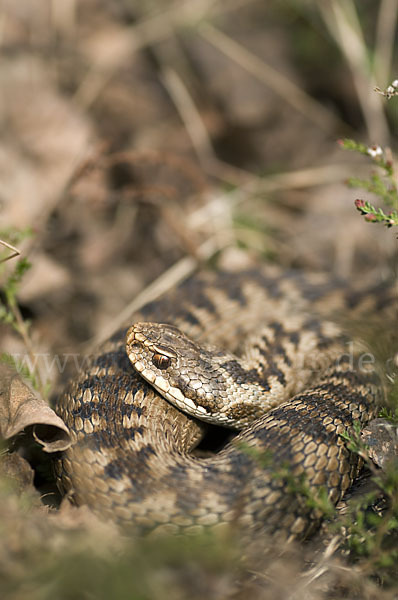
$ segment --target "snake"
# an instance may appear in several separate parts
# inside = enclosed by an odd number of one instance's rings
[[[380,375],[368,359],[361,364],[361,344],[353,350],[346,324],[359,313],[382,315],[394,301],[391,285],[379,284],[367,289],[356,288],[327,274],[306,274],[269,265],[237,271],[200,271],[156,300],[148,303],[91,356],[57,401],[56,410],[69,429],[73,445],[57,458],[55,469],[60,489],[72,504],[86,505],[103,520],[111,520],[138,533],[177,533],[192,534],[208,529],[230,528],[240,531],[269,534],[286,540],[307,538],[318,529],[324,515],[314,498],[325,497],[335,506],[357,478],[362,460],[348,449],[344,434],[352,432],[356,422],[363,427],[376,416],[384,395]]]

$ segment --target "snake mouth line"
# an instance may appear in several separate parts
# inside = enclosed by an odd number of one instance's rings
[[[192,452],[194,456],[204,457],[202,455],[216,454],[224,448],[238,432],[220,423],[216,424],[211,421],[211,413],[201,406],[196,404],[193,400],[184,396],[179,388],[171,386],[165,378],[157,376],[140,361],[134,362],[135,356],[131,353],[128,357],[137,371],[146,380],[167,400],[172,404],[185,413],[188,411],[190,415],[198,418],[203,421],[207,421],[204,417],[208,416],[209,419],[206,424],[206,429],[203,437]]]
[[[179,388],[170,385],[169,381],[163,377],[155,374],[154,372],[149,369],[140,361],[135,361],[135,357],[133,353],[130,353],[129,358],[137,372],[157,390],[162,396],[181,410],[199,418],[210,417],[210,413],[203,407],[195,403],[192,399],[185,396]]]

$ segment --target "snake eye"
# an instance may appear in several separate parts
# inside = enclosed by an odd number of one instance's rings
[[[170,366],[171,362],[171,358],[162,354],[158,353],[155,353],[152,358],[153,363],[158,369],[163,370],[167,369]]]

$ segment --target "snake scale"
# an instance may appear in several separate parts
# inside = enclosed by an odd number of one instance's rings
[[[57,411],[70,429],[74,443],[55,465],[60,485],[76,505],[85,504],[105,519],[113,519],[140,532],[156,531],[193,533],[206,527],[235,526],[246,531],[265,532],[287,538],[304,538],[317,529],[321,518],[320,511],[310,503],[304,489],[313,494],[325,489],[331,502],[337,503],[351,484],[359,470],[358,457],[348,451],[340,434],[359,420],[362,426],[375,416],[383,392],[376,372],[352,363],[339,320],[332,316],[367,310],[381,313],[392,301],[391,289],[381,287],[368,291],[353,291],[344,283],[323,275],[306,276],[294,271],[284,272],[271,267],[235,272],[200,272],[132,316],[126,344],[127,326],[121,329],[89,360],[88,364],[57,401]],[[229,440],[224,436],[219,448],[211,451],[198,450],[206,439],[206,421],[213,422],[214,414],[220,424],[236,430]]]

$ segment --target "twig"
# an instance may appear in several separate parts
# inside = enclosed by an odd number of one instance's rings
[[[380,5],[376,30],[376,34],[374,72],[376,78],[382,86],[386,86],[391,75],[394,79],[396,75],[391,73],[391,68],[394,45],[398,11],[398,0],[382,0]]]
[[[246,194],[264,194],[282,190],[297,189],[302,189],[334,183],[345,180],[352,173],[352,166],[345,164],[333,164],[310,168],[284,172],[273,175],[268,175],[264,177],[258,177],[244,170],[228,168],[230,166],[217,161],[214,165],[210,165],[210,174],[221,180],[237,186]]]
[[[353,81],[368,131],[369,139],[385,146],[389,136],[388,129],[382,106],[381,99],[372,91],[376,86],[371,70],[367,55],[367,50],[360,23],[354,3],[350,0],[331,0],[327,3],[319,2],[318,6],[325,23],[346,60],[352,74]]]
[[[342,181],[351,173],[352,167],[346,165],[338,164],[335,165],[331,164],[312,168],[296,170],[269,176],[259,180],[258,191],[262,193],[267,192],[272,192],[287,189],[300,189]]]
[[[19,250],[11,244],[5,241],[0,239],[0,244],[9,249],[12,250],[12,254],[4,258],[0,259],[0,264],[5,262],[21,254],[20,250]]]
[[[233,11],[237,9],[243,4],[247,4],[248,0],[238,0],[226,2],[209,0],[202,0],[194,2],[190,0],[185,0],[138,22],[138,23],[120,32],[118,50],[111,62],[106,68],[98,63],[91,64],[86,76],[75,93],[74,100],[87,109],[96,99],[103,89],[110,81],[120,66],[130,59],[133,54],[146,47],[157,43],[173,35],[177,28],[183,26],[192,26],[204,19],[215,15]]]
[[[307,94],[302,89],[272,67],[256,56],[224,33],[207,23],[202,23],[198,29],[203,38],[243,68],[272,89],[277,94],[297,111],[301,113],[323,130],[329,132],[333,126],[337,124],[338,120],[335,116]]]
[[[19,309],[18,305],[14,303],[11,303],[8,305],[11,312],[15,319],[16,324],[16,328],[18,332],[21,336],[27,351],[29,358],[30,365],[34,366],[35,362],[34,349],[28,330],[26,323],[23,318]],[[44,399],[46,394],[45,385],[42,375],[38,369],[37,371],[38,378],[37,380],[38,390]],[[31,374],[34,376],[34,373]]]
[[[215,162],[215,156],[209,135],[201,117],[187,88],[175,70],[168,66],[162,67],[162,80],[169,93],[184,124],[203,169],[206,170],[209,164]]]
[[[101,344],[126,323],[133,313],[137,311],[148,302],[153,301],[161,295],[182,281],[187,277],[194,272],[198,265],[198,260],[191,256],[187,256],[177,262],[143,290],[134,299],[114,320],[95,337],[89,343],[90,348]],[[216,243],[214,239],[209,239],[200,246],[198,250],[202,261],[210,258],[221,248]]]
[[[302,594],[309,586],[314,581],[319,578],[330,569],[330,559],[339,547],[340,541],[339,536],[334,536],[330,541],[317,564],[303,575],[301,581],[291,595],[289,595],[285,600],[294,600],[297,598],[306,597]]]

